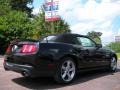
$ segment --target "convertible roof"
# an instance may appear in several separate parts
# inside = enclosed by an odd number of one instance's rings
[[[71,33],[64,33],[62,34],[52,34],[56,36],[58,35],[61,36],[78,36],[87,37],[89,36],[77,34]]]

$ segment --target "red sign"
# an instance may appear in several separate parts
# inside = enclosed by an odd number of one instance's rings
[[[59,1],[57,0],[46,0],[45,7],[45,20],[48,21],[55,21],[60,19],[60,16],[58,15],[59,5]]]

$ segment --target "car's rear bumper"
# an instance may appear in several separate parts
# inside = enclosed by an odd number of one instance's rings
[[[44,70],[40,71],[40,70],[35,68],[35,67],[28,65],[24,65],[16,64],[8,62],[5,61],[4,64],[4,68],[5,70],[9,70],[20,73],[24,76],[37,77],[46,77],[53,76],[55,71],[51,69],[50,70],[46,70],[42,71]],[[26,74],[26,75],[25,76],[25,74]]]

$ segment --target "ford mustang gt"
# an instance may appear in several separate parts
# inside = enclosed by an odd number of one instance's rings
[[[101,69],[105,69],[111,71],[116,71],[117,65],[117,57],[114,51],[105,48],[100,44],[95,43],[92,39],[88,37],[83,35],[73,34],[59,34],[57,35],[50,35],[43,38],[39,40],[25,40],[17,41],[13,43],[10,44],[6,51],[4,63],[4,66],[5,70],[9,70],[20,73],[24,76],[27,77],[52,77],[59,83],[69,83],[74,80],[75,77],[78,72],[83,71]]]

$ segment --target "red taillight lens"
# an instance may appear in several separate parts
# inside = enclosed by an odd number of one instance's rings
[[[37,45],[23,45],[21,51],[21,53],[33,53],[37,52],[38,48]]]
[[[9,45],[6,50],[6,54],[9,53],[10,53],[11,49],[11,45]]]

